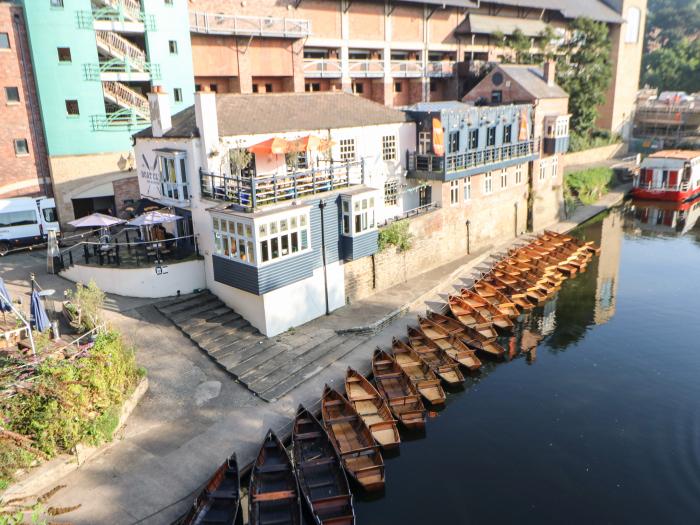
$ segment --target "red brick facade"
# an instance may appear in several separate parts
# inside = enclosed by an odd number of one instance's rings
[[[2,158],[2,169],[0,173],[0,199],[19,196],[34,196],[50,194],[51,189],[46,152],[27,39],[21,7],[0,2],[0,33],[7,33],[9,41],[9,49],[0,49],[0,140],[0,158]],[[16,152],[15,141],[26,141],[27,153]],[[20,142],[19,147],[23,147],[25,142]],[[18,93],[20,101],[15,101]]]

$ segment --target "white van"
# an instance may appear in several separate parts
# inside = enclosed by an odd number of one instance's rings
[[[54,199],[50,198],[43,198],[19,197],[21,198],[0,199],[0,255],[5,255],[11,248],[38,244],[45,241],[50,230],[60,233],[60,229]]]

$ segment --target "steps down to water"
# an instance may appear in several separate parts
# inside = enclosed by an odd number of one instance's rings
[[[351,351],[367,339],[356,334],[337,334],[334,330],[302,326],[291,332],[268,338],[263,335],[239,314],[227,306],[214,295],[208,292],[188,295],[158,303],[155,308],[166,317],[202,350],[246,387],[265,400],[271,401],[279,398]]]

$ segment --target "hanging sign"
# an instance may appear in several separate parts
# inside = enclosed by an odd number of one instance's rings
[[[433,151],[436,156],[444,156],[445,152],[444,143],[444,135],[442,126],[441,121],[437,118],[432,118],[432,131]]]

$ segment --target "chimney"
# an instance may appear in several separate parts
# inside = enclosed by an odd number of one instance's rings
[[[148,95],[148,99],[153,137],[162,137],[167,131],[171,129],[172,125],[168,94],[162,86],[153,86],[151,91]]]
[[[547,60],[544,64],[543,73],[544,71],[544,79],[549,87],[555,85],[556,67],[556,62],[553,60]]]
[[[218,121],[216,99],[216,93],[210,90],[209,86],[202,86],[201,90],[195,93],[195,114],[196,124],[199,134],[202,151],[202,164],[207,165],[210,161],[216,165],[218,171],[218,160],[214,160],[210,155],[213,151],[218,151],[219,144]]]

